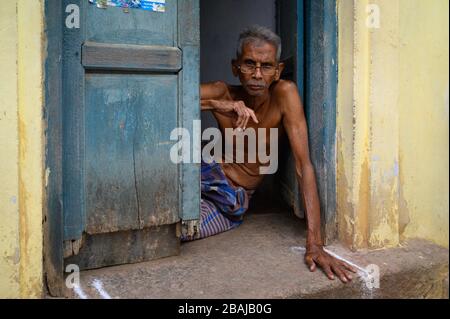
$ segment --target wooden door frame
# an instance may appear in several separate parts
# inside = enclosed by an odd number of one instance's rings
[[[304,80],[305,86],[304,95],[305,113],[308,124],[310,152],[311,159],[315,168],[321,206],[322,233],[327,245],[337,238],[337,226],[336,211],[337,207],[336,176],[337,161],[335,148],[336,144],[336,135],[338,63],[337,46],[338,42],[337,7],[336,0],[296,0],[304,2],[305,60],[305,76]]]
[[[46,124],[45,137],[45,164],[46,170],[44,226],[44,283],[49,294],[53,296],[63,296],[65,292],[64,279],[64,267],[63,244],[64,237],[63,226],[63,188],[62,184],[63,142],[62,125],[63,121],[62,98],[62,59],[63,19],[63,1],[46,0],[44,6],[46,45],[45,76],[45,105],[44,120]]]

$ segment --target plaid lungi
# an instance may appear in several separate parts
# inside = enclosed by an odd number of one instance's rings
[[[244,213],[248,208],[250,197],[253,191],[248,191],[241,187],[236,187],[230,184],[225,175],[220,165],[217,162],[207,163],[202,160],[201,167],[201,201],[200,224],[199,232],[195,238],[189,238],[185,236],[180,237],[182,241],[186,241],[208,237],[216,234],[230,230],[239,226],[242,222]]]

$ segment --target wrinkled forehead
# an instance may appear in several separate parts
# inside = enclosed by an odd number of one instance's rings
[[[256,62],[276,62],[276,54],[277,48],[272,44],[268,42],[261,40],[254,40],[250,41],[246,41],[243,45],[241,56],[239,58],[242,60],[250,59]]]

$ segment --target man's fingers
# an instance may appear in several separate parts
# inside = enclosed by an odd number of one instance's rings
[[[239,127],[242,129],[244,127],[246,119],[246,111],[244,107],[243,107],[241,108],[240,109],[240,123]]]
[[[323,255],[319,255],[317,259],[316,260],[319,264],[319,265],[325,273],[330,280],[334,280],[335,278],[330,266],[331,264]]]
[[[242,125],[242,118],[243,117],[239,116],[237,121],[236,124],[236,128],[240,129]]]
[[[248,111],[246,111],[246,115],[245,118],[243,125],[243,129],[245,130],[247,126],[247,124],[250,118],[250,112]]]
[[[249,108],[241,101],[237,102],[233,108],[233,109],[238,116],[238,119],[236,123],[236,128],[246,128],[249,121],[251,117],[252,119],[255,123],[259,123],[259,122],[253,110]]]
[[[339,264],[333,264],[331,267],[333,271],[339,278],[342,282],[347,283],[349,280],[344,272],[340,267]]]
[[[348,270],[354,273],[357,273],[357,269],[354,267],[345,262],[342,261],[341,263],[343,266],[344,267]]]
[[[329,265],[327,264],[328,265],[323,265],[323,267],[322,267],[324,271],[330,280],[334,280],[335,278],[335,277]]]
[[[247,124],[251,116],[251,114],[252,110],[248,108],[245,108],[245,117],[244,130],[247,126]]]
[[[250,120],[251,118],[255,123],[259,123],[253,110],[246,108],[246,119],[244,125],[244,131],[247,127],[248,123]]]
[[[311,256],[306,256],[305,260],[310,271],[313,272],[316,270],[316,265]]]
[[[253,110],[251,110],[250,114],[252,118],[255,123],[259,123],[259,121],[258,121],[256,116]]]
[[[349,281],[351,281],[353,278],[352,274],[351,276],[351,271],[346,269],[346,268],[345,264],[340,264],[338,265],[340,269]]]
[[[349,281],[350,281],[354,278],[353,277],[350,273],[350,272],[344,269],[342,269],[343,272]]]
[[[245,127],[246,117],[246,113],[247,112],[243,111],[241,116],[241,120],[240,127],[241,129]]]
[[[236,127],[239,128],[242,126],[243,120],[243,113],[241,108],[237,108],[236,110],[237,116],[238,114],[238,119],[236,123]]]

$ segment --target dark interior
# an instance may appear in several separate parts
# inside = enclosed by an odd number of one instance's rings
[[[279,17],[277,10],[277,0],[272,0],[200,0],[201,42],[201,83],[220,80],[233,84],[239,84],[238,79],[233,76],[231,70],[231,61],[235,56],[237,42],[239,34],[245,27],[255,24],[265,26],[278,33]],[[289,211],[290,207],[280,194],[279,179],[279,173],[266,176],[262,184],[253,196],[248,213],[258,213],[280,211]],[[202,130],[211,127],[217,127],[216,121],[210,112],[202,112]],[[283,150],[282,142],[279,150]]]

